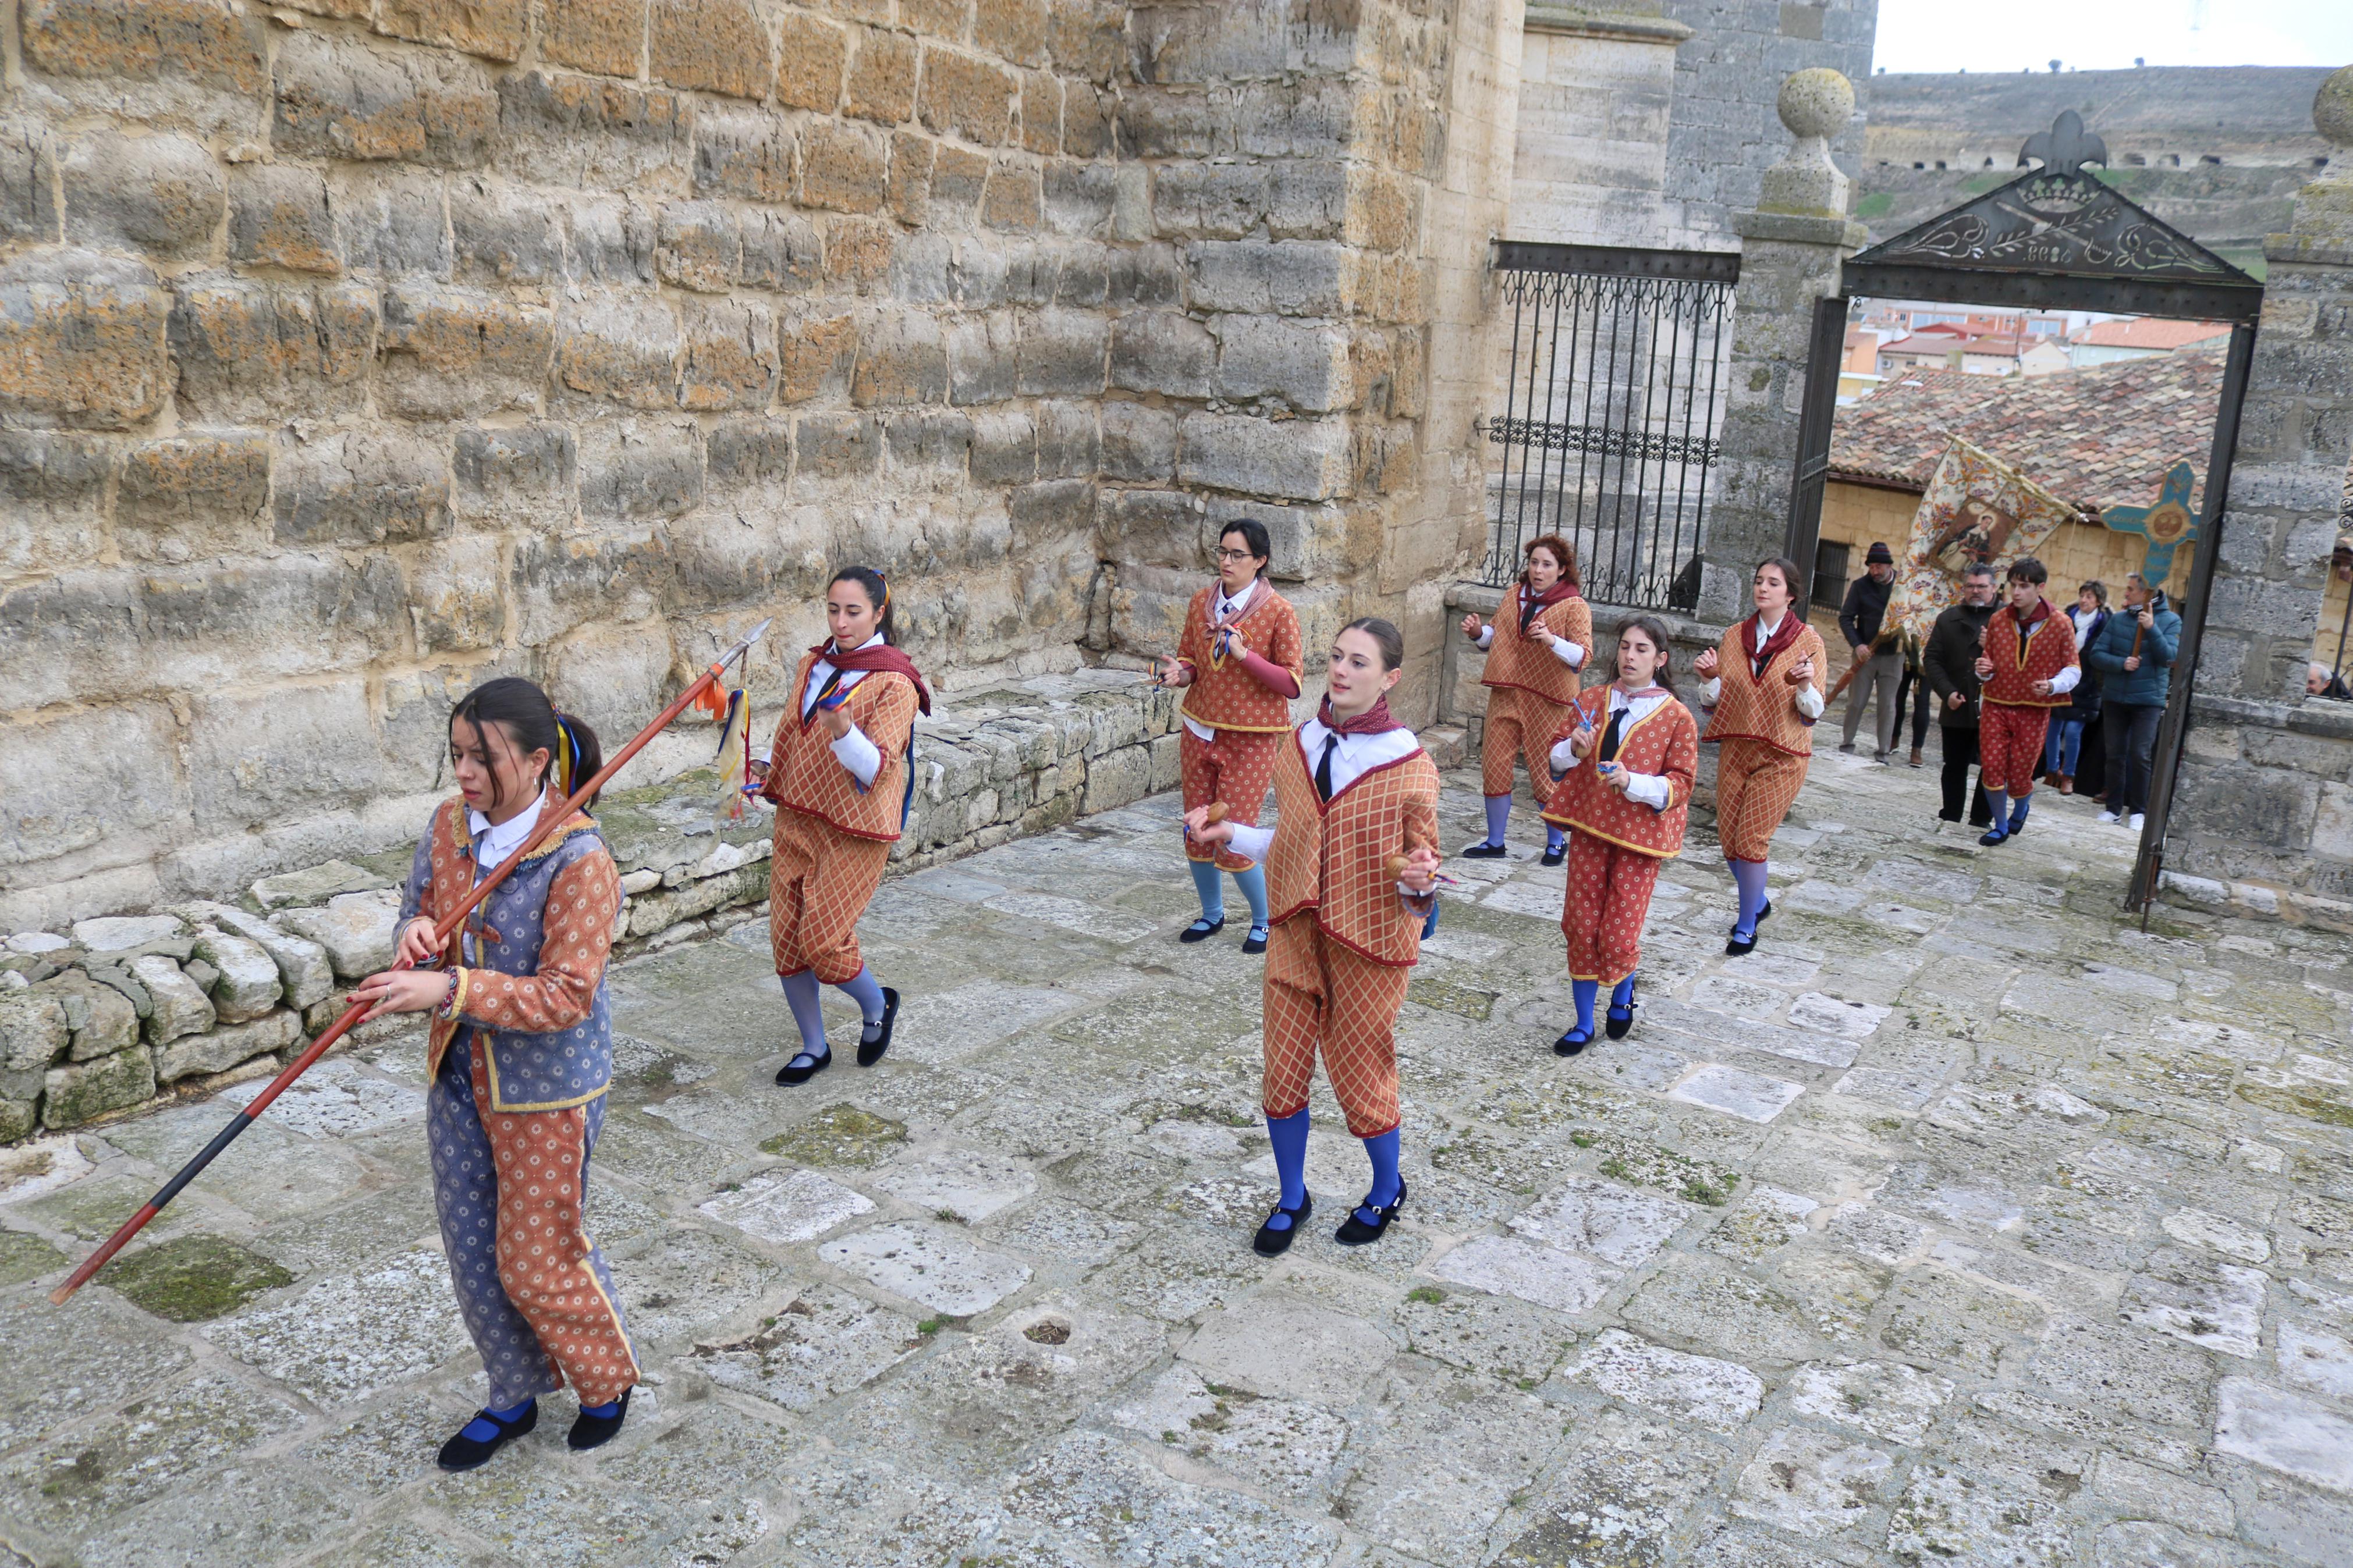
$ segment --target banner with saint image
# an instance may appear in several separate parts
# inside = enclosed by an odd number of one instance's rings
[[[2036,553],[2061,524],[2075,515],[2075,509],[2016,469],[1963,438],[1952,437],[1915,510],[1907,548],[1898,562],[1886,621],[1909,639],[1924,642],[1938,613],[1958,600],[1960,575],[1968,566],[1983,562],[2000,574],[2015,560]]]

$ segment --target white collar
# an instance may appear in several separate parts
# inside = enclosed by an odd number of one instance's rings
[[[1782,623],[1781,619],[1778,619],[1769,625],[1766,624],[1762,611],[1755,611],[1755,617],[1758,631],[1760,644],[1777,635]],[[1785,608],[1782,619],[1786,619],[1790,611]]]
[[[1653,705],[1672,694],[1662,688],[1653,687],[1639,693],[1629,694],[1614,680],[1608,688],[1608,707],[1612,710],[1622,708],[1630,710],[1641,702]]]
[[[482,871],[493,870],[510,858],[526,838],[545,807],[547,796],[544,785],[533,804],[501,824],[492,825],[485,815],[470,807],[468,813],[470,835],[479,840],[478,867]]]
[[[884,643],[882,633],[879,630],[865,642],[860,645],[858,648],[849,651],[862,651]],[[822,662],[830,662],[830,656],[839,651],[835,643],[829,639],[827,647],[827,652],[819,657]]]
[[[1256,594],[1263,580],[1254,577],[1239,594],[1229,595],[1226,592],[1221,579],[1214,584],[1215,602],[1213,608],[1218,611],[1220,617],[1248,605],[1253,602]]]

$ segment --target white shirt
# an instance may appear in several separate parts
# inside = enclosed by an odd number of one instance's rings
[[[1262,583],[1261,579],[1253,578],[1238,595],[1226,595],[1221,579],[1213,589],[1213,597],[1209,612],[1210,625],[1213,629],[1220,623],[1237,619],[1253,604]],[[1215,743],[1215,730],[1187,715],[1180,715],[1184,727],[1204,742]]]
[[[1820,719],[1825,705],[1821,691],[1810,682],[1796,689],[1795,708],[1809,721]],[[1712,710],[1716,706],[1721,692],[1721,680],[1718,677],[1704,683],[1699,692],[1701,707]],[[1765,622],[1760,612],[1757,617],[1759,647],[1778,631],[1781,623],[1778,619],[1769,624]]]
[[[1620,726],[1621,743],[1625,734],[1673,697],[1662,688],[1630,697],[1613,682],[1609,690],[1603,731],[1607,729],[1607,715],[1624,710],[1628,715]],[[1672,788],[1665,777],[1626,772],[1627,797],[1661,813],[1672,804]],[[1554,747],[1549,756],[1556,773],[1563,775],[1580,763],[1570,740],[1565,739]]]
[[[2082,669],[2079,664],[2060,670],[2050,681],[2052,696],[2071,692],[2081,680]],[[2084,631],[2080,623],[2075,626],[2077,647],[2080,653],[2084,641]],[[2029,641],[2043,626],[2052,623],[2047,619],[2028,631]]]
[[[1400,728],[1376,734],[1341,734],[1331,757],[1332,795],[1335,797],[1369,770],[1401,760],[1420,749],[1418,739],[1411,731]],[[1263,863],[1270,852],[1276,829],[1236,823],[1230,847],[1235,856]],[[1326,743],[1334,732],[1318,719],[1310,719],[1296,733],[1311,778],[1321,764]],[[1409,900],[1421,898],[1398,883],[1399,893]]]
[[[861,788],[871,785],[883,761],[877,746],[853,724],[845,734],[830,742],[830,749],[839,763],[853,775]],[[814,710],[818,694],[838,668],[822,656],[812,665],[801,700],[799,716],[805,723]],[[837,689],[846,692],[862,679],[867,671],[844,671]],[[881,645],[884,639],[879,630],[854,652]],[[767,747],[754,752],[754,760],[764,763],[771,760]]]
[[[544,786],[532,805],[503,822],[493,826],[482,812],[468,809],[469,835],[477,842],[475,880],[478,884],[505,862],[522,847],[547,802]]]
[[[2097,617],[2099,611],[2086,612],[2078,607],[2069,612],[2075,627],[2077,647],[2080,653],[2085,646],[2090,631]]]
[[[1573,669],[1582,668],[1588,650],[1575,642],[1553,635],[1530,620],[1529,626],[1530,635],[1540,637],[1548,642],[1556,657]],[[1491,621],[1482,628],[1476,646],[1484,650],[1491,647],[1494,632],[1494,624]],[[1507,599],[1502,609],[1516,613],[1514,599]]]

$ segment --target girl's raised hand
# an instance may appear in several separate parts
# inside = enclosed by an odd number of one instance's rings
[[[1158,683],[1166,687],[1176,688],[1185,684],[1183,664],[1173,655],[1164,655],[1156,677]]]
[[[438,957],[438,950],[433,940],[435,922],[428,919],[418,917],[410,921],[401,932],[396,950],[396,961],[412,967],[423,967],[434,962]]]
[[[1476,614],[1466,614],[1461,624],[1461,628],[1466,637],[1474,642],[1478,639],[1483,626]]]
[[[1208,821],[1212,806],[1203,805],[1186,814],[1183,820],[1187,836],[1194,842],[1210,846],[1223,845],[1230,841],[1234,833],[1234,823],[1223,820],[1214,823]]]
[[[1794,662],[1785,678],[1786,681],[1793,687],[1810,683],[1813,678],[1814,667],[1810,656],[1803,656]]]
[[[1417,894],[1425,894],[1432,889],[1441,858],[1435,848],[1426,845],[1415,847],[1406,855],[1404,867],[1397,879]]]
[[[1694,668],[1695,674],[1704,680],[1715,679],[1719,673],[1720,662],[1716,649],[1710,648],[1702,652],[1694,661]]]

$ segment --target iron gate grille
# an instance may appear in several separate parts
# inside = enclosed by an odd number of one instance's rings
[[[1739,259],[1737,255],[1508,242],[1497,247],[1501,301],[1512,315],[1513,341],[1503,416],[1483,426],[1499,458],[1488,474],[1493,521],[1482,580],[1500,586],[1516,575],[1525,541],[1547,532],[1561,534],[1576,548],[1587,597],[1613,604],[1688,612],[1698,603],[1700,542],[1711,469],[1720,455],[1721,387]]]

